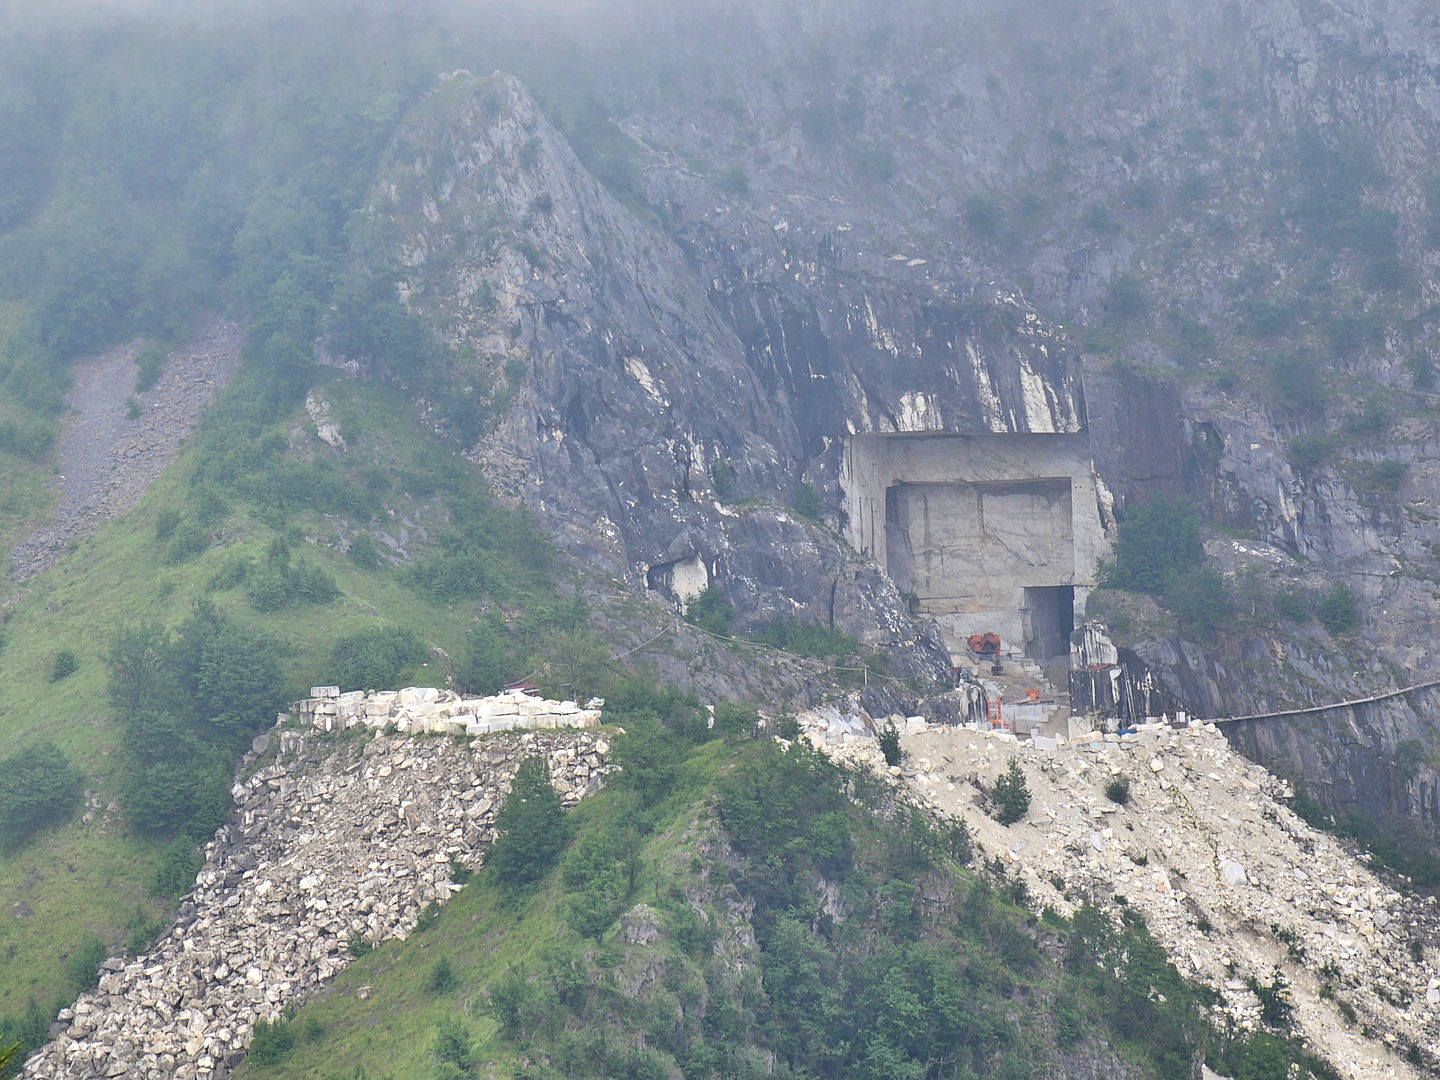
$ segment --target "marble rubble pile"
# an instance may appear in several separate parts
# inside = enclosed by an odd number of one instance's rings
[[[400,733],[429,733],[476,736],[517,729],[554,729],[595,727],[601,722],[600,702],[597,698],[582,708],[574,701],[553,702],[516,690],[485,698],[466,698],[453,692],[430,687],[408,688],[397,691],[343,692],[337,687],[312,687],[311,697],[295,703],[291,711],[301,722],[328,732],[362,725],[376,729],[393,728]]]
[[[278,741],[278,755],[233,788],[235,806],[230,823],[220,829],[174,925],[145,957],[106,960],[99,985],[59,1015],[67,1030],[26,1062],[25,1078],[156,1077],[177,1080],[216,1080],[243,1058],[257,1020],[270,1020],[317,989],[350,961],[349,942],[358,935],[373,944],[409,935],[424,905],[445,903],[459,887],[451,881],[452,859],[471,868],[480,865],[484,845],[494,838],[493,820],[521,759],[538,754],[548,758],[554,785],[567,806],[600,789],[611,768],[604,734],[575,731],[519,733],[472,740],[377,735],[361,740],[279,729],[256,742]]]
[[[894,717],[907,757],[888,771],[913,800],[943,818],[965,820],[988,861],[998,859],[1025,883],[1033,910],[1051,906],[1066,916],[1085,901],[1114,906],[1119,898],[1141,913],[1182,974],[1208,984],[1219,994],[1217,1008],[1246,1029],[1258,1025],[1261,1006],[1248,980],[1269,987],[1278,968],[1288,988],[1296,1029],[1347,1078],[1419,1076],[1404,1056],[1413,1044],[1429,1055],[1440,1055],[1440,913],[1433,899],[1402,895],[1382,881],[1333,837],[1308,826],[1285,804],[1294,794],[1287,783],[1236,753],[1213,725],[1147,725],[1134,735],[1026,740],[1004,732],[930,725],[920,718]],[[887,772],[875,740],[857,733],[884,724],[828,708],[799,716],[804,737],[837,759]],[[1033,800],[1025,820],[1006,828],[987,813],[989,791],[1012,757],[1020,761]],[[1129,781],[1129,801],[1121,806],[1106,796],[1107,784],[1121,777]]]

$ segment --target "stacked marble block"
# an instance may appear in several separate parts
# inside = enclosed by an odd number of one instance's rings
[[[602,700],[594,698],[583,708],[575,702],[547,700],[519,690],[481,698],[467,698],[453,692],[431,687],[414,687],[395,691],[345,692],[333,687],[312,687],[310,697],[294,704],[290,715],[309,725],[328,732],[363,726],[409,734],[424,732],[455,735],[484,735],[515,729],[549,729],[594,727],[600,725]]]

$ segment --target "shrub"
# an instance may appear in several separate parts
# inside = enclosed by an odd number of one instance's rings
[[[278,1019],[272,1022],[261,1020],[254,1025],[253,1036],[247,1057],[251,1063],[263,1066],[279,1064],[294,1050],[296,1042],[295,1035],[289,1022],[284,1019]]]
[[[460,1072],[467,1070],[472,1066],[474,1056],[471,1037],[462,1020],[452,1015],[446,1015],[440,1022],[432,1049],[433,1054],[441,1066],[448,1066]]]
[[[0,451],[22,456],[34,461],[42,460],[49,451],[55,439],[56,428],[53,422],[37,416],[23,416],[0,419]]]
[[[749,735],[754,733],[759,723],[758,711],[752,705],[722,701],[714,707],[714,724],[713,731],[716,736]]]
[[[582,937],[598,940],[620,915],[629,899],[631,879],[611,837],[595,830],[583,836],[566,859],[561,874],[561,880],[568,895],[565,916],[568,923]]]
[[[1348,417],[1345,426],[1350,434],[1361,437],[1380,435],[1388,428],[1390,421],[1389,413],[1380,401],[1370,400],[1359,414]]]
[[[144,954],[166,924],[163,920],[153,918],[143,904],[137,903],[135,910],[126,926],[131,932],[125,943],[125,949],[137,956]]]
[[[997,201],[989,194],[974,194],[967,199],[965,218],[967,224],[976,234],[987,238],[995,235],[1001,220],[1001,212]]]
[[[165,543],[172,537],[181,520],[179,512],[172,508],[165,508],[158,512],[155,519],[155,537],[158,542]]]
[[[1111,283],[1110,294],[1106,307],[1107,314],[1118,321],[1127,322],[1145,313],[1147,305],[1140,281],[1134,275],[1116,275]]]
[[[427,974],[424,983],[424,990],[433,996],[441,996],[451,992],[459,985],[459,980],[448,958],[442,957],[436,961]]]
[[[342,637],[336,641],[325,669],[324,681],[346,689],[387,690],[396,688],[404,671],[422,664],[429,656],[429,650],[413,631],[399,627],[374,627]]]
[[[946,851],[960,865],[967,865],[974,856],[974,843],[968,826],[963,819],[956,819],[951,822],[946,830],[943,838]]]
[[[1359,621],[1356,597],[1344,583],[1337,583],[1320,604],[1317,611],[1318,618],[1330,634],[1337,635],[1350,632],[1357,628]]]
[[[46,825],[65,820],[78,806],[83,777],[53,742],[39,742],[24,746],[0,761],[0,850],[15,850]]]
[[[1303,413],[1317,414],[1323,412],[1326,396],[1326,390],[1319,365],[1314,361],[1292,353],[1286,353],[1275,358],[1270,365],[1270,382],[1281,403]]]
[[[172,899],[181,896],[194,885],[196,875],[201,868],[202,862],[193,843],[182,836],[173,841],[164,849],[152,886],[155,895]]]
[[[1274,605],[1277,616],[1285,620],[1301,624],[1308,622],[1311,616],[1308,600],[1299,593],[1288,590],[1280,590],[1275,594]]]
[[[1120,528],[1116,548],[1116,559],[1109,583],[1121,587],[1154,594],[1162,593],[1174,578],[1198,566],[1203,559],[1199,523],[1191,506],[1180,500],[1156,499],[1146,504],[1130,509]]]
[[[1233,617],[1233,606],[1222,576],[1212,568],[1202,567],[1174,577],[1166,593],[1167,599],[1180,621],[1184,631],[1197,638],[1208,639],[1231,624]]]
[[[451,856],[449,863],[450,867],[450,881],[457,885],[466,885],[473,877],[474,872],[457,856]]]
[[[421,909],[418,915],[414,930],[416,934],[426,932],[433,928],[438,922],[441,912],[438,902],[432,901]]]
[[[49,677],[51,682],[59,682],[74,674],[78,669],[79,663],[75,653],[69,649],[61,649],[53,655]]]
[[[1336,448],[1337,443],[1334,437],[1321,433],[1307,433],[1291,439],[1288,445],[1290,461],[1299,468],[1316,468],[1332,455]]]
[[[1367,469],[1362,477],[1362,487],[1368,492],[1378,494],[1396,494],[1407,470],[1407,464],[1393,459],[1383,461]]]
[[[1407,360],[1407,368],[1409,372],[1412,387],[1417,390],[1428,391],[1434,389],[1435,381],[1433,363],[1428,353],[1414,353]]]
[[[893,722],[887,722],[885,726],[879,733],[877,739],[878,745],[887,766],[899,766],[903,757],[899,732]]]
[[[486,696],[498,693],[515,677],[517,661],[502,620],[496,616],[476,624],[469,633],[463,660],[457,673],[457,681],[469,693]]]
[[[356,931],[351,934],[347,944],[347,952],[353,958],[358,959],[367,955],[373,950],[374,946],[361,931]]]
[[[364,570],[377,570],[380,564],[379,548],[371,534],[367,531],[361,531],[352,539],[347,555],[354,564]]]
[[[727,601],[717,585],[712,583],[702,592],[687,603],[685,611],[685,620],[702,630],[720,637],[731,637],[731,622],[734,612],[732,605]]]
[[[72,983],[83,992],[96,986],[99,980],[99,966],[107,957],[109,951],[105,941],[96,932],[90,931],[85,934],[79,945],[69,956],[66,969]]]
[[[997,818],[1004,826],[1019,822],[1028,812],[1030,806],[1031,798],[1023,772],[1017,758],[1011,758],[1006,770],[997,779],[992,794],[997,810]]]
[[[615,758],[622,768],[619,783],[636,793],[642,811],[650,810],[664,801],[675,787],[684,755],[685,741],[657,721],[652,714],[642,713],[624,721],[626,734],[615,741]],[[609,708],[610,702],[607,698],[607,715],[614,715]],[[697,741],[703,741],[709,736],[702,733]]]
[[[830,656],[847,657],[857,654],[860,647],[856,639],[835,628],[817,623],[803,623],[779,617],[755,633],[752,638],[759,642],[800,655],[815,658],[822,658]]]
[[[522,894],[546,876],[569,841],[569,822],[565,816],[560,799],[551,784],[549,769],[545,759],[537,756],[525,759],[517,769],[510,792],[496,818],[498,837],[489,854],[488,865],[504,893],[512,898]]]
[[[142,409],[138,401],[133,396],[126,401],[126,411],[127,419],[134,421],[139,419],[142,414]]]
[[[897,165],[892,151],[883,147],[863,147],[853,152],[853,160],[858,171],[864,179],[877,183],[887,183],[894,178],[897,171]]]
[[[734,473],[728,464],[722,459],[716,462],[711,471],[711,477],[716,495],[722,499],[727,498],[732,492],[734,488]]]
[[[792,504],[792,508],[803,517],[813,521],[819,521],[821,509],[819,494],[813,483],[804,480],[799,486]]]
[[[1097,202],[1087,205],[1082,214],[1082,220],[1085,226],[1095,232],[1103,235],[1118,232],[1120,227],[1108,207],[1104,203]]]
[[[1121,776],[1112,778],[1105,786],[1104,792],[1108,800],[1121,806],[1129,804],[1131,794],[1131,786],[1128,778]]]
[[[204,553],[209,548],[210,538],[197,523],[183,522],[175,528],[168,544],[164,561],[168,565],[177,565],[188,561]]]
[[[166,358],[166,352],[159,346],[152,343],[144,348],[137,357],[136,362],[138,369],[135,390],[142,393],[152,388],[159,380]]]
[[[252,575],[247,588],[247,594],[253,607],[259,612],[273,612],[289,607],[310,604],[319,605],[328,604],[339,596],[339,588],[334,578],[318,567],[314,567],[302,559],[293,563],[272,557],[258,572]]]

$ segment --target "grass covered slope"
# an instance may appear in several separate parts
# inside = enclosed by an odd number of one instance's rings
[[[117,519],[25,586],[4,617],[5,648],[0,654],[0,756],[10,766],[34,756],[38,743],[53,743],[80,773],[79,796],[59,807],[59,821],[0,845],[0,1021],[0,1035],[38,1040],[54,1011],[94,978],[94,962],[152,934],[186,880],[157,881],[163,855],[178,834],[182,847],[203,842],[213,825],[207,815],[159,814],[127,797],[126,781],[139,769],[136,742],[156,726],[114,699],[111,657],[119,628],[169,641],[170,668],[152,665],[151,683],[175,677],[182,687],[149,685],[144,702],[160,702],[200,755],[183,761],[213,762],[221,777],[215,797],[224,800],[233,757],[282,702],[300,696],[317,680],[373,687],[470,681],[472,639],[484,619],[488,679],[517,678],[557,633],[573,644],[585,611],[556,591],[548,547],[523,516],[491,504],[477,472],[429,433],[400,393],[332,375],[315,375],[314,393],[344,436],[343,447],[323,443],[302,401],[275,403],[253,370],[222,396],[188,447],[133,511]],[[204,637],[215,654],[238,642],[228,666],[182,656]]]
[[[1138,918],[1123,907],[1083,907],[1073,920],[1027,912],[1021,886],[997,868],[967,869],[969,838],[961,831],[943,834],[893,800],[892,790],[875,777],[845,773],[803,745],[742,737],[699,743],[684,701],[623,701],[627,733],[614,746],[626,770],[608,790],[578,806],[559,830],[572,841],[533,888],[520,887],[494,861],[430,923],[405,942],[386,944],[338,976],[330,992],[265,1034],[237,1075],[248,1078],[610,1077],[920,1078],[1073,1075],[1186,1078],[1200,1059],[1252,1080],[1334,1075],[1278,1031],[1241,1038],[1211,1028],[1206,993],[1182,980]],[[508,844],[524,827],[517,823],[497,844]]]

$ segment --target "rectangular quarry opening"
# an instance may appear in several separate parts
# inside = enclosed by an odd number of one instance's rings
[[[1041,659],[1067,655],[1076,606],[1095,583],[1096,562],[1106,549],[1087,437],[1082,434],[868,435],[848,439],[842,477],[847,513],[847,539],[859,550],[875,557],[916,609],[939,624],[953,655],[962,656],[969,635],[998,632],[1009,653]]]
[[[1025,655],[1033,659],[1045,660],[1068,655],[1070,650],[1070,637],[1075,628],[1074,611],[1074,585],[1047,587],[1028,587],[1024,589],[1026,622]]]

